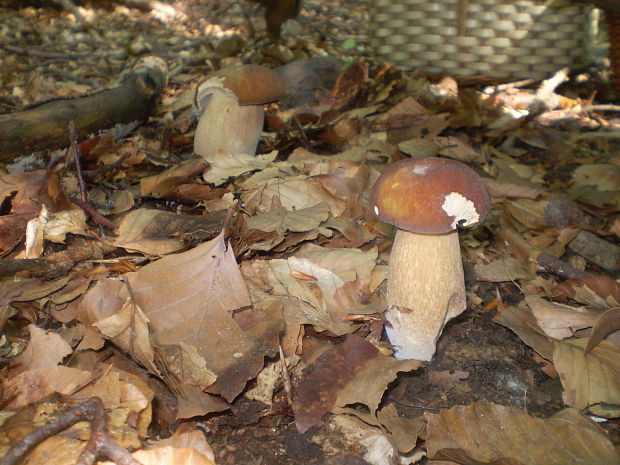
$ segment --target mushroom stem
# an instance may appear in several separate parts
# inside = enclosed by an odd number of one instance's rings
[[[386,327],[387,336],[395,349],[395,357],[399,359],[414,359],[429,361],[435,352],[436,344],[446,322],[463,312],[466,308],[466,298],[462,263],[457,230],[445,234],[435,235],[413,233],[398,229],[390,256],[387,293],[388,307],[386,317],[391,326]]]
[[[255,154],[264,123],[264,112],[263,105],[240,105],[232,92],[214,91],[209,97],[196,129],[194,140],[194,151],[203,156],[209,156],[222,152],[236,154]]]

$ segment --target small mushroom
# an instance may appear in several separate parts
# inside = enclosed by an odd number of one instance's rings
[[[377,180],[373,188],[371,201],[374,212],[378,219],[396,226],[397,230],[390,256],[387,289],[388,308],[385,316],[390,325],[386,326],[387,335],[394,348],[396,358],[429,361],[436,351],[436,343],[446,323],[466,309],[465,285],[457,227],[474,227],[483,222],[490,209],[489,197],[483,182],[474,171],[462,163],[451,159],[425,158],[402,160],[390,166]]]
[[[284,95],[284,86],[278,74],[266,67],[255,65],[241,65],[223,69],[199,85],[196,92],[196,104],[202,112],[194,137],[194,151],[206,158],[219,152],[233,153],[255,154],[264,121],[264,104],[278,100]]]

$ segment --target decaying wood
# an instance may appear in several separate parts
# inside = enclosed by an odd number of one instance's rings
[[[0,116],[0,161],[6,162],[19,155],[46,149],[54,150],[68,145],[68,129],[70,121],[74,121],[80,140],[100,130],[109,128],[119,123],[128,123],[134,121],[145,121],[153,111],[159,96],[165,87],[167,70],[165,63],[160,59],[149,57],[141,61],[121,82],[118,86],[76,98],[54,100],[27,110]]]
[[[569,245],[569,249],[602,268],[610,272],[615,272],[620,270],[620,247],[597,236],[587,231],[582,230]]]
[[[5,276],[14,276],[18,273],[28,276],[35,277],[43,277],[47,279],[53,279],[66,275],[76,264],[85,260],[96,259],[101,259],[107,254],[117,250],[115,246],[95,241],[79,238],[72,247],[66,250],[50,254],[42,258],[34,259],[0,259],[0,277]]]

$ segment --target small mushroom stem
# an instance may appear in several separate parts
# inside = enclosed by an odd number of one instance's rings
[[[386,318],[391,325],[386,328],[387,335],[395,350],[395,357],[399,359],[414,359],[426,361],[431,359],[436,349],[436,343],[446,322],[463,312],[466,308],[466,298],[462,263],[457,230],[445,234],[435,235],[420,234],[398,229],[390,256],[387,293],[388,307]]]
[[[211,94],[198,123],[194,139],[194,152],[206,157],[221,152],[235,154],[255,154],[264,122],[264,112],[263,105],[240,105],[232,92],[216,91]]]

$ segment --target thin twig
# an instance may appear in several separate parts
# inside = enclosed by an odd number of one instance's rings
[[[111,231],[115,231],[118,227],[112,222],[106,218],[98,212],[89,204],[77,199],[70,199],[72,203],[79,207],[87,213],[98,225],[103,226]]]

